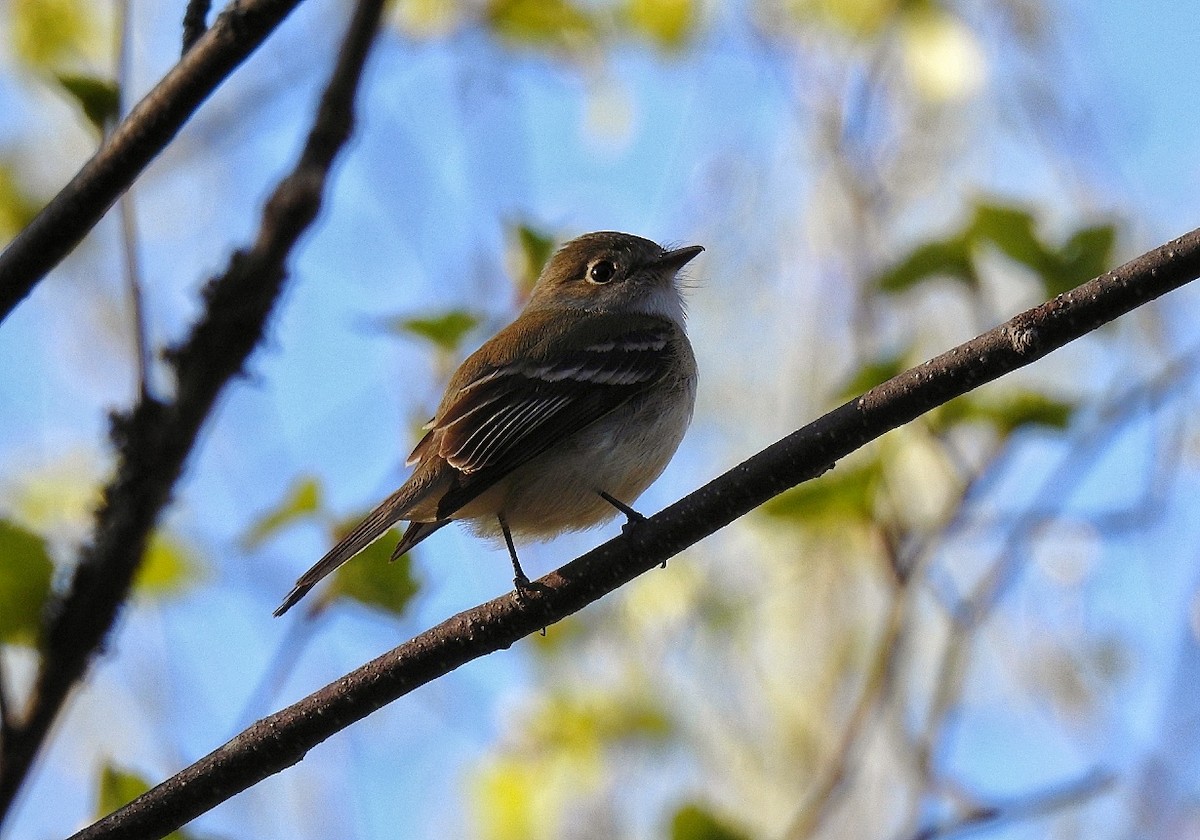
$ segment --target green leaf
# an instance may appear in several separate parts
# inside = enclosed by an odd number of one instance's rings
[[[368,606],[372,606],[397,615],[402,615],[420,589],[420,584],[413,574],[411,552],[390,563],[391,554],[400,537],[399,531],[393,529],[350,561],[339,568],[334,576],[331,594],[351,599]]]
[[[53,568],[44,540],[39,536],[5,520],[0,520],[0,642],[28,645],[36,644],[42,611],[51,591]]]
[[[695,803],[689,803],[680,807],[672,817],[670,831],[670,840],[749,840],[749,835],[731,827],[719,820],[710,811]]]
[[[974,220],[967,235],[968,239],[988,241],[1010,258],[1038,272],[1047,264],[1049,253],[1035,234],[1035,220],[1032,214],[1023,208],[996,204],[982,203],[976,206]]]
[[[929,415],[931,424],[936,428],[944,429],[961,423],[980,422],[991,425],[1002,435],[1006,437],[1018,429],[1029,426],[1039,426],[1056,429],[1065,429],[1069,423],[1076,407],[1071,403],[1053,399],[1037,392],[1023,391],[1007,395],[1002,398],[982,398],[969,395],[954,400]]]
[[[964,237],[956,237],[947,240],[928,242],[916,247],[895,266],[882,274],[876,279],[876,284],[881,291],[892,293],[903,292],[922,282],[937,278],[948,278],[960,281],[970,286],[977,285],[978,280],[973,263],[968,240]]]
[[[882,477],[882,464],[877,457],[865,463],[835,469],[830,473],[786,491],[761,506],[759,510],[767,516],[806,524],[872,520],[874,513],[875,490]]]
[[[37,213],[39,206],[19,185],[14,165],[8,161],[0,161],[0,243],[8,239],[27,226]]]
[[[455,352],[468,332],[478,325],[480,318],[464,310],[452,310],[440,315],[396,320],[390,326],[394,331],[407,333],[430,342],[443,351],[450,353]]]
[[[695,0],[626,0],[624,15],[633,29],[649,37],[664,49],[677,50],[686,45],[695,27],[697,17]]]
[[[914,4],[905,0],[795,0],[784,5],[801,25],[810,31],[814,23],[833,27],[850,35],[864,39],[877,36],[890,23],[894,21],[898,13],[907,6]]]
[[[1101,274],[1111,266],[1117,231],[1115,225],[1107,224],[1081,228],[1073,234],[1058,253],[1054,270],[1043,273],[1042,278],[1048,296],[1053,296],[1069,290]]]
[[[553,235],[522,223],[514,229],[520,256],[520,265],[513,280],[523,295],[527,295],[533,288],[543,268],[553,254],[556,243]]]
[[[536,634],[528,639],[532,642],[532,648],[535,653],[548,657],[562,654],[568,647],[586,638],[590,627],[589,623],[573,615],[565,618],[546,628],[545,634]]]
[[[121,770],[111,765],[105,765],[101,772],[98,800],[96,813],[97,817],[102,817],[122,807],[150,789],[151,785],[141,777],[133,773]]]
[[[891,356],[886,357],[865,364],[858,369],[840,393],[840,399],[851,399],[892,378],[907,369],[908,350]]]
[[[1110,264],[1116,233],[1116,227],[1110,224],[1085,227],[1075,232],[1060,249],[1047,245],[1037,234],[1035,217],[1027,209],[1003,204],[982,202],[976,205],[972,220],[957,236],[920,245],[894,267],[877,279],[878,288],[886,292],[900,292],[933,277],[950,277],[974,286],[978,280],[973,256],[980,245],[990,244],[1009,258],[1036,273],[1050,296],[1063,292],[1103,272]]]
[[[89,122],[103,135],[109,124],[117,120],[119,109],[119,90],[115,82],[86,76],[59,74],[56,78],[65,91],[71,95],[81,107]]]
[[[122,770],[110,764],[106,764],[101,772],[96,811],[96,818],[105,816],[124,806],[151,788],[150,783],[137,774]],[[194,836],[181,829],[166,835],[165,840],[190,840]]]
[[[483,817],[480,836],[485,840],[527,840],[545,835],[537,829],[545,826],[545,808],[540,806],[547,784],[542,765],[510,756],[501,756],[492,758],[476,776],[473,794],[476,810]]]
[[[140,596],[160,597],[176,593],[186,588],[187,584],[194,579],[199,565],[193,553],[183,542],[161,530],[156,530],[151,537],[145,556],[134,580],[134,589]]]
[[[529,723],[528,734],[538,741],[576,755],[593,754],[603,747],[619,742],[662,742],[672,731],[672,720],[654,697],[623,692],[617,693],[605,688],[571,688],[548,695],[536,715]]]
[[[584,10],[566,0],[490,0],[485,13],[487,22],[500,35],[514,41],[530,45],[570,47],[594,38],[596,31],[595,24]]]
[[[84,0],[13,0],[9,13],[11,28],[9,32],[17,56],[31,66],[37,68],[46,68],[72,58],[88,54],[96,38],[100,33],[93,4]]]
[[[260,516],[250,527],[241,541],[246,550],[253,550],[284,527],[306,518],[320,510],[322,502],[321,488],[317,479],[310,476],[304,476],[294,481],[286,496],[275,506]]]

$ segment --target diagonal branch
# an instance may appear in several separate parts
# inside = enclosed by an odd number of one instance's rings
[[[333,159],[352,131],[354,97],[384,0],[361,0],[298,164],[269,197],[255,244],[248,250],[234,253],[227,272],[205,289],[206,312],[185,342],[170,353],[179,389],[174,402],[161,402],[144,393],[131,414],[113,417],[113,437],[119,459],[116,475],[105,491],[91,545],[84,549],[67,592],[53,607],[43,629],[41,665],[25,716],[12,724],[0,749],[0,816],[8,810],[62,704],[106,636],[128,594],[148,538],[181,473],[201,427],[226,383],[237,375],[259,340],[287,276],[284,265],[297,240],[316,216]]]
[[[61,261],[87,234],[156,155],[172,140],[180,128],[224,79],[252,52],[301,0],[235,0],[164,78],[136,105],[97,152],[70,181],[9,244],[0,255],[0,322],[6,317],[48,271]]]
[[[300,761],[309,749],[386,704],[472,660],[501,649],[573,613],[709,535],[783,491],[828,470],[839,459],[889,431],[954,398],[1027,364],[1141,305],[1200,276],[1200,233],[1197,229],[894,378],[783,439],[648,520],[542,578],[522,601],[511,593],[458,614],[294,704],[252,725],[232,740],[116,812],[76,834],[74,840],[161,837],[255,783]]]

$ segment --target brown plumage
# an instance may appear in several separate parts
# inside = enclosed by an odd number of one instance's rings
[[[466,359],[453,376],[428,430],[408,459],[413,475],[301,577],[275,614],[282,615],[322,579],[402,520],[411,522],[392,556],[396,558],[452,520],[470,520],[478,532],[542,538],[599,524],[617,513],[600,493],[631,503],[660,473],[676,449],[690,419],[694,399],[695,361],[683,329],[682,302],[674,281],[677,270],[702,250],[697,246],[670,251],[637,236],[599,232],[570,241],[550,260],[520,317]],[[517,587],[525,580],[513,551]]]

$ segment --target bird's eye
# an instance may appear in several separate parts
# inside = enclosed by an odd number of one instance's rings
[[[616,267],[613,262],[606,260],[600,260],[591,265],[587,275],[588,281],[598,285],[606,284],[612,280],[616,273]]]

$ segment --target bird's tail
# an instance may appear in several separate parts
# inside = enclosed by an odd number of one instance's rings
[[[301,576],[282,603],[272,614],[280,617],[299,601],[320,581],[383,535],[397,522],[405,518],[405,514],[409,513],[414,493],[412,488],[406,484],[389,497],[362,520],[358,525],[311,568]],[[393,555],[393,560],[450,521],[442,520],[435,522],[414,522],[410,524]]]

